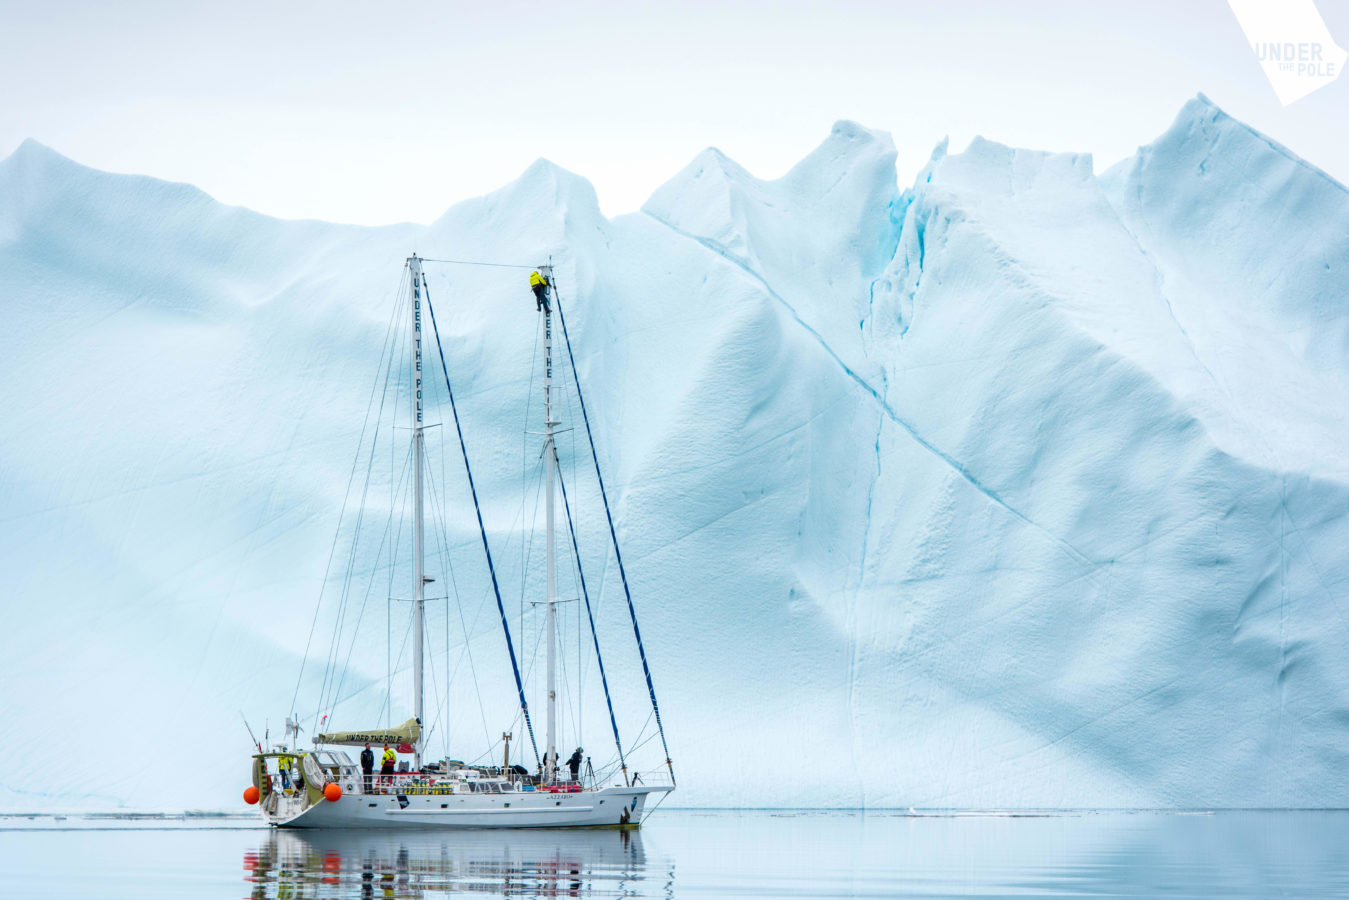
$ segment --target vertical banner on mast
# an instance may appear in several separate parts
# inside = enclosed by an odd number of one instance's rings
[[[413,329],[413,410],[414,414],[413,435],[414,503],[414,627],[413,644],[414,716],[420,726],[423,720],[424,587],[423,454],[423,387],[421,306],[423,291],[423,276],[420,259],[415,254],[407,260],[411,272],[412,294],[411,308]],[[415,769],[420,770],[422,742],[420,735],[413,746]]]

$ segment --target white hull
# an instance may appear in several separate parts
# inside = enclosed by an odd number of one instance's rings
[[[673,790],[667,785],[627,787],[612,787],[576,793],[524,792],[500,794],[414,794],[405,796],[345,794],[336,802],[322,801],[305,808],[303,798],[278,797],[276,811],[263,813],[269,823],[283,828],[518,828],[633,826],[641,821],[648,796]]]

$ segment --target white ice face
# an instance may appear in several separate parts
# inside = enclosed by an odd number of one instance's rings
[[[500,192],[455,206],[433,225],[373,229],[277,220],[218,204],[191,187],[89,171],[33,143],[0,164],[0,569],[4,575],[0,662],[1,806],[232,807],[249,779],[240,707],[277,739],[294,695],[307,732],[321,686],[321,659],[296,683],[403,259],[408,255],[554,263],[685,804],[879,806],[1293,806],[1349,804],[1349,616],[1341,587],[1349,576],[1349,194],[1337,183],[1199,97],[1159,140],[1099,178],[1086,157],[1015,150],[981,140],[955,155],[941,146],[910,188],[899,190],[890,137],[845,122],[783,179],[761,182],[714,150],[703,153],[636,214],[605,220],[586,181],[542,161]],[[527,272],[427,265],[427,277],[535,711],[542,708],[536,613],[537,565],[524,572],[535,502],[520,472],[537,464],[538,382],[529,382],[538,328]],[[454,573],[428,548],[428,572],[457,602],[429,607],[428,706],[439,705],[428,754],[470,761],[513,726],[512,761],[534,765],[517,706],[450,426],[428,433],[430,479]],[[626,743],[640,743],[646,696],[583,440],[576,430],[558,440]],[[409,697],[400,588],[359,571],[350,615],[364,606],[369,635],[352,644],[335,728],[403,722]],[[585,699],[564,713],[559,747],[612,743],[593,662],[562,676]],[[401,502],[386,483],[365,501],[378,520]],[[564,615],[564,660],[583,644],[572,604]],[[325,654],[334,621],[322,614],[310,658]],[[385,452],[373,464],[392,483],[399,461]],[[472,639],[472,669],[462,658],[461,613]],[[646,768],[662,763],[655,742],[637,752]],[[573,396],[562,427],[582,426]]]

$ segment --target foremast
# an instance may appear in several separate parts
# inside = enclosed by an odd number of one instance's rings
[[[424,431],[423,412],[422,314],[423,283],[422,260],[414,254],[407,261],[411,276],[412,292],[411,312],[413,332],[413,389],[411,398],[413,409],[413,491],[414,495],[413,516],[413,649],[414,715],[419,727],[424,720],[423,709],[424,591],[427,580],[424,573],[423,454]],[[422,737],[420,733],[414,745],[414,771],[420,771],[421,763]]]

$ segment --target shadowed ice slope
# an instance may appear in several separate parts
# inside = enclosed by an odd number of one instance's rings
[[[89,171],[31,142],[0,165],[0,358],[5,426],[0,433],[0,563],[4,570],[2,805],[230,806],[247,779],[239,707],[274,727],[290,708],[404,256],[554,261],[681,784],[680,802],[717,805],[1084,806],[1342,806],[1349,802],[1349,692],[1346,528],[1344,275],[1349,199],[1340,185],[1198,98],[1161,139],[1098,180],[1087,157],[1016,150],[978,139],[960,155],[939,149],[911,188],[898,191],[890,137],[845,122],[784,178],[763,182],[711,149],[655,193],[641,213],[605,220],[587,181],[542,161],[500,192],[455,206],[433,225],[374,229],[276,220],[220,205],[191,187]],[[535,498],[519,471],[536,464],[537,383],[528,376],[539,336],[523,272],[431,264],[428,278],[536,710],[541,708],[536,613],[538,542],[527,539]],[[452,685],[437,662],[435,751],[472,759],[512,723],[513,693],[454,453],[435,436],[431,453],[454,572],[438,556],[427,566],[459,599],[430,608],[432,650],[451,644]],[[629,744],[641,742],[644,693],[580,438],[561,445]],[[346,639],[338,725],[407,715],[406,676],[385,704],[385,671],[402,670],[400,589],[360,584],[368,638]],[[604,757],[608,723],[590,670],[584,704],[564,714],[565,737]],[[191,766],[171,777],[148,747],[170,740],[190,749]],[[321,661],[297,685],[307,721],[322,687]],[[326,656],[335,612],[323,609],[310,658]],[[387,488],[364,499],[372,521],[400,505]],[[658,765],[657,745],[635,751]]]

